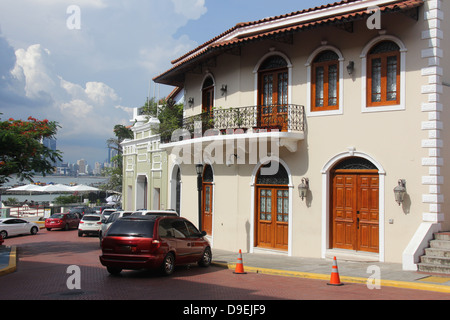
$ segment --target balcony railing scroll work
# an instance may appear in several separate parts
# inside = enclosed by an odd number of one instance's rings
[[[209,112],[205,112],[189,117],[183,119],[182,129],[190,133],[190,138],[194,138],[194,130],[201,124],[202,135],[206,136],[219,134],[224,135],[230,134],[245,133],[276,132],[304,132],[305,126],[305,106],[290,104],[288,105],[254,106],[230,108],[214,108]],[[179,136],[176,141],[170,138],[161,142],[165,143],[174,142],[183,140],[183,136]]]

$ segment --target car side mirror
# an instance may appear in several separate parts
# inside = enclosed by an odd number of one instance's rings
[[[203,237],[207,235],[206,231],[203,231],[199,234]]]

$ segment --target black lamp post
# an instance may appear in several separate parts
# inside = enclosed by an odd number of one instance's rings
[[[198,164],[196,165],[197,179],[198,201],[198,228],[201,233],[202,229],[201,231],[202,226],[202,180],[203,166],[202,164]]]

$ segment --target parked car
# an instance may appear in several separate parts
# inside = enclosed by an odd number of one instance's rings
[[[102,236],[103,235],[104,235],[113,222],[120,218],[129,216],[134,212],[132,211],[116,211],[109,215],[105,222],[105,220],[102,221],[101,229],[99,233],[99,236],[101,242]]]
[[[140,210],[133,212],[132,216],[137,216],[154,215],[165,215],[178,216],[177,212],[173,210]]]
[[[0,235],[2,239],[5,239],[9,236],[26,234],[30,234],[34,235],[38,233],[39,229],[38,225],[36,223],[27,221],[23,219],[17,218],[4,218],[0,220]]]
[[[91,213],[93,212],[92,209],[86,206],[80,206],[78,207],[74,207],[70,209],[69,208],[69,213],[72,213],[77,215],[80,220],[82,218],[84,214]]]
[[[110,226],[102,241],[102,254],[100,258],[101,264],[107,267],[108,272],[112,274],[118,274],[124,269],[158,269],[165,275],[172,274],[176,265],[197,263],[201,266],[206,267],[210,265],[212,257],[210,244],[204,237],[207,233],[201,232],[189,221],[185,218],[173,216],[149,215],[147,216],[131,216],[119,219]]]
[[[98,214],[85,214],[80,221],[80,222],[78,226],[78,236],[81,237],[85,234],[93,234],[98,235],[101,229],[102,224],[101,220],[102,216]]]
[[[0,233],[0,244],[1,246],[4,242],[2,235]]]
[[[70,213],[55,213],[45,220],[45,228],[49,231],[54,228],[67,230],[75,228],[79,228],[78,227],[80,220],[77,214],[68,212]]]
[[[93,212],[93,213],[102,214],[103,210],[107,209],[111,209],[111,206],[97,206],[92,208]]]
[[[109,209],[104,209],[101,214],[102,218],[102,222],[106,222],[109,217],[112,213],[116,212],[118,210],[111,208],[107,208]]]

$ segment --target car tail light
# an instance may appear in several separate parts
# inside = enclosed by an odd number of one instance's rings
[[[84,224],[84,220],[83,222],[81,219],[80,224]]]
[[[99,225],[101,225],[103,223],[100,221],[96,223]]]
[[[150,251],[155,251],[160,248],[161,244],[159,240],[154,240],[151,242]]]

